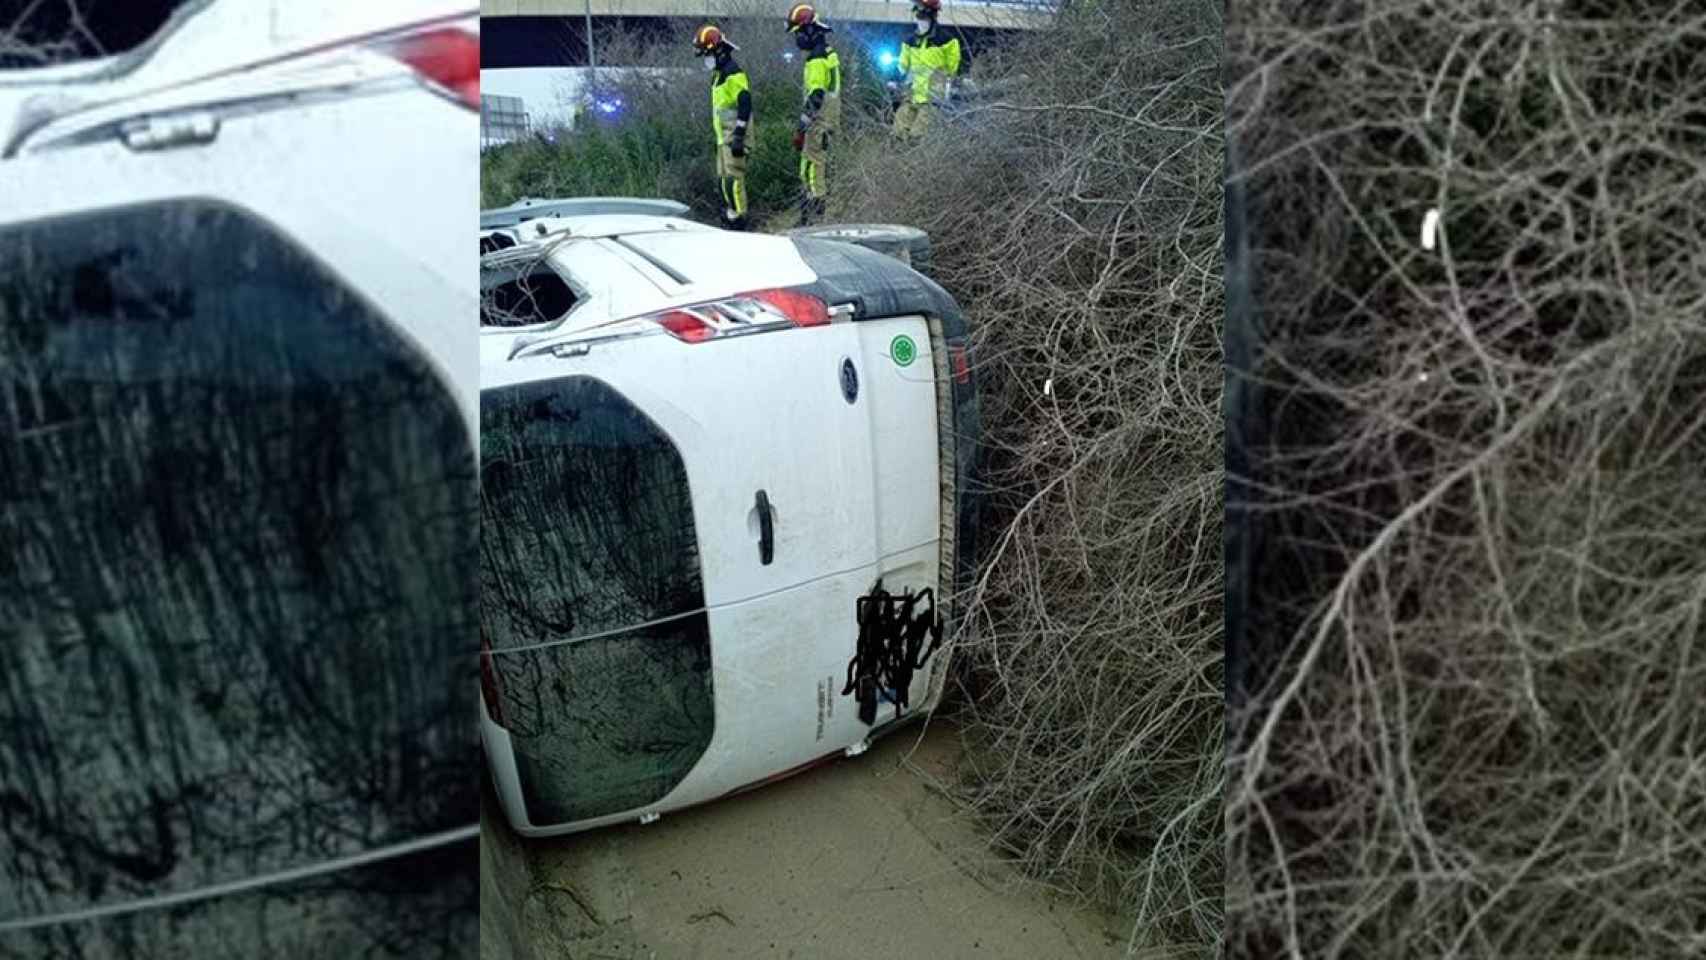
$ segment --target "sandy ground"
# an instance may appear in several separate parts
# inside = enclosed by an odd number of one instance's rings
[[[882,957],[952,960],[963,957],[1065,960],[1121,957],[1129,927],[1111,917],[1090,913],[1019,877],[991,856],[933,783],[948,776],[958,756],[958,736],[939,721],[928,729],[914,725],[878,743],[860,758],[844,759],[748,794],[666,817],[649,826],[631,825],[553,840],[526,842],[533,877],[521,908],[523,934],[537,956],[578,960],[686,960],[777,957],[829,960]]]

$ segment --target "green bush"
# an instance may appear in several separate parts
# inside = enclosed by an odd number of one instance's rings
[[[702,218],[716,220],[722,207],[715,171],[715,147],[711,126],[708,75],[691,55],[687,41],[698,21],[678,21],[682,44],[666,48],[646,47],[619,35],[600,44],[604,60],[652,71],[622,70],[600,84],[603,91],[621,98],[625,109],[613,120],[584,115],[573,131],[562,131],[554,144],[538,139],[491,149],[482,157],[482,207],[503,206],[525,196],[605,196],[662,197],[686,203]],[[782,57],[792,42],[779,26],[779,16],[724,20],[720,23],[740,47],[737,57],[753,87],[755,118],[749,149],[747,184],[751,213],[758,223],[796,208],[799,196],[798,155],[790,144],[802,96],[800,63]],[[882,107],[876,71],[855,43],[839,43],[848,94],[843,114],[858,114]]]

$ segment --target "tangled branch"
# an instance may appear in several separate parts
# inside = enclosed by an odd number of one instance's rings
[[[1256,376],[1270,400],[1251,480],[1264,491],[1259,524],[1269,544],[1251,572],[1263,645],[1252,653],[1255,696],[1234,722],[1228,807],[1228,941],[1237,956],[1695,956],[1706,950],[1706,737],[1701,612],[1706,600],[1706,320],[1699,226],[1706,184],[1706,19],[1689,6],[1545,1],[1502,15],[1479,3],[1294,5],[1255,0],[1238,5],[1228,125],[1245,156],[1264,342]],[[1431,245],[1421,236],[1431,210],[1439,225]]]
[[[961,718],[975,748],[962,796],[1001,848],[1036,876],[1120,908],[1135,924],[1129,948],[1206,957],[1219,937],[1223,872],[1220,847],[1223,739],[1221,518],[1222,90],[1216,70],[1223,29],[1218,4],[1172,0],[1081,5],[1036,41],[982,53],[976,70],[979,87],[1004,91],[947,117],[921,145],[897,149],[869,117],[831,169],[841,218],[915,224],[932,233],[934,275],[968,309],[982,386],[987,485],[993,505],[974,599],[975,627],[958,648],[973,664]]]

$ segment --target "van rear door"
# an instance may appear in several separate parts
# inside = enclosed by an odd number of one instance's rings
[[[894,593],[937,591],[940,555],[940,475],[942,460],[938,439],[936,366],[928,323],[920,316],[865,320],[854,324],[865,366],[868,398],[864,406],[872,439],[872,479],[880,576],[887,592]]]
[[[488,698],[488,744],[497,766],[512,753],[520,808],[510,818],[533,833],[592,826],[714,798],[859,741],[867,730],[835,703],[856,636],[854,604],[876,578],[878,552],[865,355],[852,325],[835,324],[693,343],[658,336],[595,345],[584,356],[532,358],[488,366],[482,381],[483,623],[495,691]]]

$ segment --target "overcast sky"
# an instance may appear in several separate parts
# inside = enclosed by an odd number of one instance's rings
[[[532,123],[539,125],[553,122],[566,123],[571,121],[573,110],[568,106],[581,96],[586,68],[539,68],[485,69],[481,71],[481,94],[519,97],[524,100]]]

